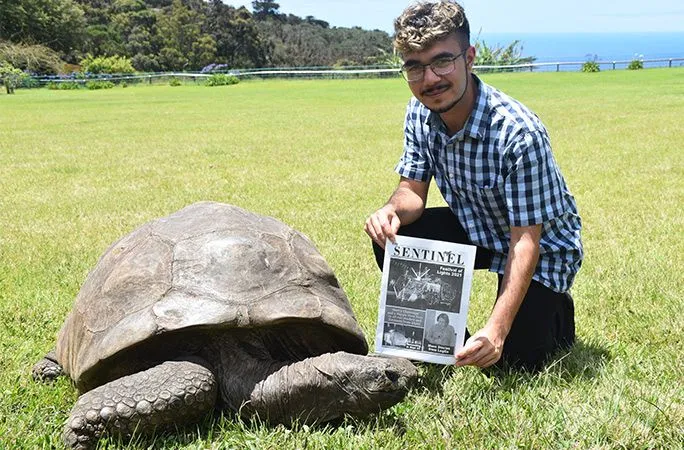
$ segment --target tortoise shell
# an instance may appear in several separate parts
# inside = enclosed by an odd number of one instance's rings
[[[109,247],[87,277],[58,336],[56,350],[57,358],[82,392],[115,378],[138,370],[146,365],[132,360],[168,359],[195,334],[241,329],[278,328],[284,346],[297,346],[306,330],[314,328],[326,331],[316,333],[316,341],[297,358],[338,350],[367,354],[366,340],[354,316],[349,302],[328,264],[306,236],[273,218],[261,216],[234,206],[212,202],[201,202],[189,206],[169,216],[145,224]],[[299,339],[287,339],[288,330],[299,333]],[[298,354],[295,347],[289,353]]]

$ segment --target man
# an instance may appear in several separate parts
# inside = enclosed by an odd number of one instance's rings
[[[468,338],[463,348],[456,353],[457,365],[474,365],[482,368],[504,363],[537,370],[557,349],[571,347],[575,338],[573,301],[568,291],[581,264],[583,253],[580,237],[581,224],[574,199],[570,193],[552,155],[548,135],[541,121],[523,105],[483,82],[472,73],[476,50],[470,44],[469,25],[462,7],[453,1],[418,3],[408,7],[395,22],[395,46],[404,61],[402,72],[413,95],[406,110],[404,152],[396,168],[401,178],[398,187],[386,204],[367,219],[364,230],[373,239],[377,262],[381,266],[386,238],[393,241],[397,234],[477,245],[476,268],[486,268],[498,274],[499,280],[496,302],[485,326]],[[425,208],[430,181],[433,177],[449,208]]]

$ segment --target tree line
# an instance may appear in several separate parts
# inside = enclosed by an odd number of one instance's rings
[[[337,27],[311,16],[303,17],[280,13],[280,4],[270,1],[252,1],[252,12],[243,6],[238,8],[225,4],[220,0],[0,0],[0,57],[25,70],[46,73],[60,71],[58,62],[77,64],[88,56],[118,56],[128,58],[136,70],[148,72],[185,70],[198,71],[212,64],[227,68],[327,66],[366,65],[385,62],[392,54],[391,37],[385,31]]]

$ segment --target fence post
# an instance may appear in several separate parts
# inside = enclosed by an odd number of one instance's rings
[[[560,70],[560,64],[557,64],[556,66],[557,70],[555,71],[559,72]]]
[[[612,69],[615,70],[616,68],[616,63],[614,60],[612,64]]]
[[[669,66],[667,67],[671,68],[672,66],[672,58],[670,58],[669,61]]]

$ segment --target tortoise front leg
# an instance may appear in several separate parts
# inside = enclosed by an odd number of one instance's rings
[[[250,399],[241,410],[244,415],[254,414],[270,422],[290,424],[294,422],[307,423],[323,422],[349,414],[356,416],[365,416],[389,407],[402,400],[417,377],[417,369],[407,359],[357,355],[344,352],[338,352],[331,354],[325,354],[286,365],[271,374],[255,386],[251,393]]]
[[[57,360],[55,351],[54,349],[49,352],[39,361],[32,367],[32,376],[35,381],[52,381],[54,380],[63,374],[63,369]]]
[[[166,426],[198,420],[214,408],[217,394],[217,384],[214,374],[203,364],[187,361],[168,361],[149,369],[118,379],[87,392],[80,396],[65,426],[63,438],[67,447],[75,449],[87,449],[95,447],[99,438],[106,433],[129,438],[134,433],[145,434]]]

